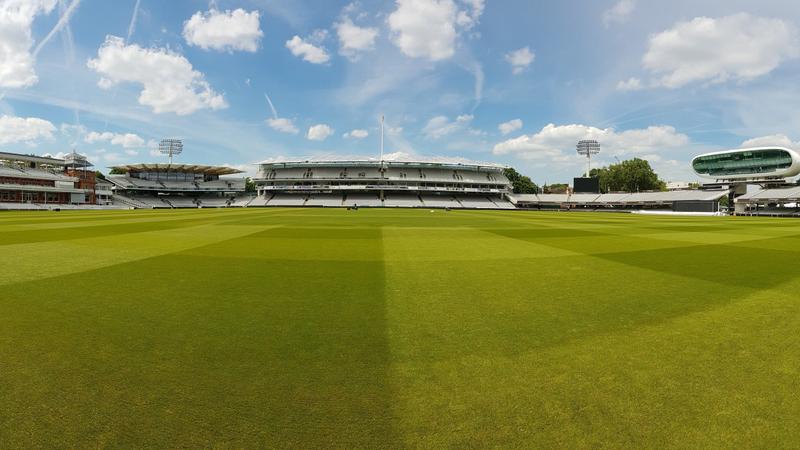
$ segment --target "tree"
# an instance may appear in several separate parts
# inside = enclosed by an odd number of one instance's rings
[[[542,188],[543,193],[550,194],[566,194],[569,189],[569,185],[565,183],[553,183],[555,184],[545,185]]]
[[[120,168],[112,168],[109,174],[125,174],[128,172],[124,169]]]
[[[639,158],[635,158],[605,167],[590,170],[590,176],[599,178],[600,189],[603,193],[614,192],[662,191],[666,189],[666,183],[658,177],[647,161]]]
[[[97,179],[106,180],[106,176],[100,171],[98,169],[95,173],[95,175]]]
[[[512,184],[513,193],[518,194],[535,194],[539,193],[539,187],[527,176],[525,176],[510,167],[504,169],[504,174]]]
[[[256,192],[256,186],[254,182],[251,177],[247,177],[245,180],[245,191],[248,192]]]

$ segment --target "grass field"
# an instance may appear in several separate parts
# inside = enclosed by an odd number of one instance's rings
[[[800,220],[663,217],[605,214],[394,210],[251,209],[247,210],[132,211],[0,214],[0,447],[334,447],[345,448],[450,447],[800,447]]]

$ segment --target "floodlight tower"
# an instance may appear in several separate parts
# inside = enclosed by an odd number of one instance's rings
[[[600,145],[598,141],[594,140],[582,140],[578,142],[576,147],[577,153],[582,156],[587,156],[587,164],[586,177],[589,177],[590,172],[591,168],[591,159],[592,155],[597,155],[600,151]]]
[[[164,154],[170,155],[169,156],[170,165],[173,161],[173,156],[181,154],[183,149],[183,144],[182,140],[178,139],[162,139],[159,144],[159,153]]]

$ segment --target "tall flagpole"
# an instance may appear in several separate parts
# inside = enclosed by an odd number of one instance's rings
[[[384,123],[385,119],[383,114],[382,113],[381,120],[381,124],[380,122],[381,128],[381,150],[380,161],[383,162],[384,156]]]

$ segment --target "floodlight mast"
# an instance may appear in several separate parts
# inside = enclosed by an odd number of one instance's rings
[[[599,154],[600,150],[600,145],[598,141],[594,140],[582,140],[577,143],[576,149],[578,154],[587,157],[587,168],[585,176],[589,177],[591,169],[591,159],[592,155]]]
[[[181,154],[183,149],[183,143],[181,139],[162,139],[159,144],[159,153],[169,155],[169,161],[171,165],[173,162],[173,156]]]
[[[380,147],[380,158],[381,164],[383,163],[384,155],[384,127],[385,119],[384,115],[381,115],[380,124],[380,132],[381,136]]]

